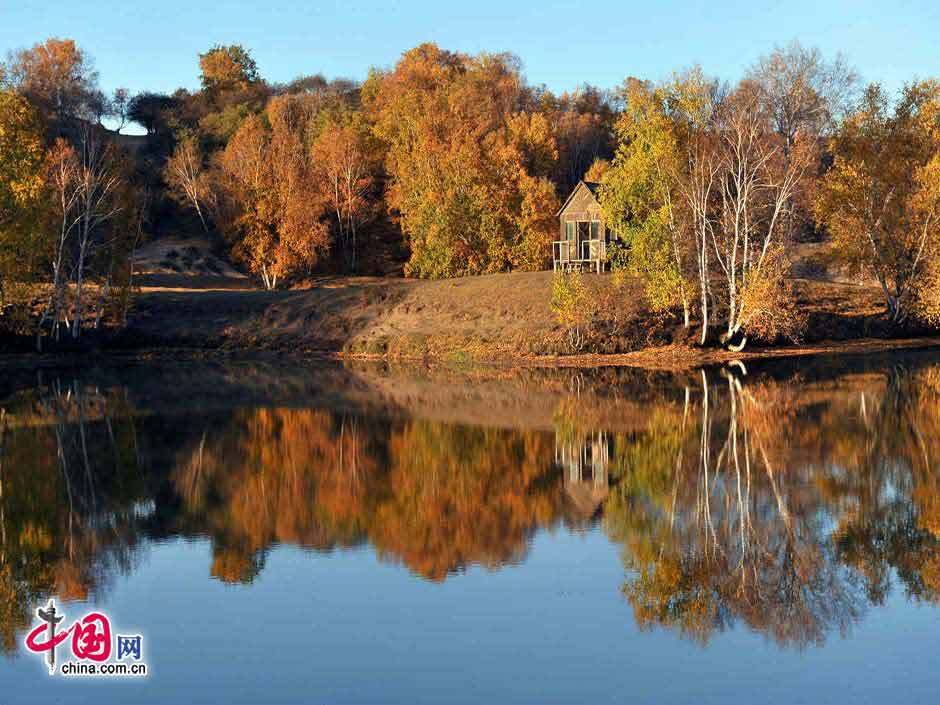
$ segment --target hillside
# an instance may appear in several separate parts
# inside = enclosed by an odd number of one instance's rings
[[[639,283],[629,282],[617,291],[611,287],[611,275],[585,275],[586,284],[600,303],[594,329],[581,350],[574,351],[550,307],[552,272],[510,273],[436,281],[375,277],[329,277],[316,279],[305,289],[269,292],[251,288],[250,281],[238,273],[208,274],[201,272],[158,271],[154,266],[141,280],[146,283],[136,303],[128,337],[136,346],[335,353],[405,359],[486,360],[558,356],[556,364],[590,364],[590,355],[632,354],[641,364],[678,364],[723,359],[724,352],[690,348],[691,337],[674,319],[654,316],[645,308]],[[843,346],[858,351],[898,346],[897,342],[885,341],[880,292],[871,285],[801,278],[793,280],[802,308],[808,314],[809,326],[802,349],[791,345],[774,347],[772,355],[830,351],[840,347],[838,341],[857,341]],[[745,356],[771,352],[752,347]]]
[[[550,309],[551,272],[492,275],[450,280],[432,281],[374,277],[331,277],[316,280],[309,289],[272,292],[242,289],[240,280],[233,280],[230,289],[197,290],[174,287],[145,287],[137,301],[131,332],[156,343],[206,347],[255,348],[359,353],[419,358],[427,354],[464,352],[474,357],[490,357],[516,353],[561,352],[550,346],[560,343],[561,332]]]

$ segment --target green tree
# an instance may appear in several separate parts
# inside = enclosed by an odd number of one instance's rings
[[[256,62],[252,57],[249,51],[239,44],[231,45],[215,45],[207,52],[199,55],[200,79],[203,89],[212,92],[219,92],[242,89],[260,80]]]

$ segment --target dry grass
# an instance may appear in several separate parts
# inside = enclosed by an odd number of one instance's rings
[[[167,240],[143,253],[143,288],[134,312],[131,335],[139,335],[142,345],[157,347],[260,349],[401,360],[504,361],[528,365],[591,365],[622,364],[674,369],[733,359],[874,350],[890,347],[933,345],[932,339],[901,342],[885,340],[880,291],[869,282],[853,283],[830,275],[811,264],[818,251],[808,252],[794,273],[806,275],[793,280],[800,308],[809,320],[804,345],[749,349],[740,354],[692,346],[695,336],[679,329],[676,319],[654,317],[645,307],[640,286],[634,281],[615,289],[610,275],[585,275],[585,283],[597,299],[601,313],[583,351],[591,354],[572,355],[569,339],[551,309],[552,272],[513,273],[435,281],[374,277],[328,277],[316,279],[303,289],[268,292],[251,287],[251,281],[228,266],[219,276],[204,273],[208,249],[197,243],[182,271],[168,271],[160,264],[168,258],[178,261],[191,242]]]

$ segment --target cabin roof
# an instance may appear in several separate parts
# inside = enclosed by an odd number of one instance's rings
[[[565,210],[571,201],[582,187],[588,190],[595,202],[598,202],[598,193],[600,186],[600,184],[596,182],[587,182],[583,180],[580,180],[559,210],[555,214],[558,218]]]

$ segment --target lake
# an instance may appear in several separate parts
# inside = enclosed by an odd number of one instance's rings
[[[70,368],[7,366],[0,384],[0,703],[281,703],[842,703],[937,702],[940,670],[934,662],[940,630],[940,354],[911,354],[738,365],[679,374],[631,369],[456,369],[260,359],[101,361]],[[29,652],[23,642],[42,622],[35,611],[52,600],[68,626],[92,612],[104,613],[118,634],[140,635],[147,678],[79,678],[47,673],[47,654]],[[71,659],[68,639],[54,649],[57,668]]]

